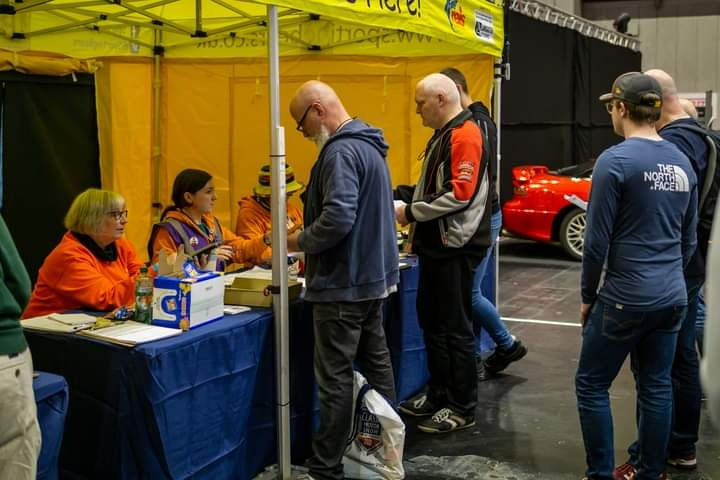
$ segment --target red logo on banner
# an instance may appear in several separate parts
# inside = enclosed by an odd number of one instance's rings
[[[452,22],[459,26],[463,27],[465,24],[465,16],[460,5],[457,10],[452,10],[451,12],[451,16]]]

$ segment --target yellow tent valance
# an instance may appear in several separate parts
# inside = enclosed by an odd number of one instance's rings
[[[63,76],[75,73],[95,73],[102,65],[102,63],[93,59],[84,60],[66,57],[51,53],[31,52],[13,52],[4,50],[0,50],[0,71],[16,71],[27,74],[34,74],[56,76]]]
[[[443,2],[414,0],[263,0],[246,1],[144,0],[109,2],[66,0],[50,0],[27,4],[17,0],[11,0],[10,7],[15,9],[15,15],[0,15],[0,48],[17,51],[51,51],[82,58],[109,56],[147,57],[159,52],[167,58],[232,58],[265,57],[268,45],[267,6],[272,4],[280,6],[279,29],[280,54],[284,56],[305,54],[358,55],[405,57],[425,55],[486,54],[499,58],[503,43],[503,10],[501,0],[447,0]]]

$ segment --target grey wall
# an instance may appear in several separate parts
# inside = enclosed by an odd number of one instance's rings
[[[688,92],[700,92],[708,90],[720,91],[720,16],[693,17],[642,18],[630,20],[629,33],[637,35],[641,42],[642,61],[643,69],[660,68],[666,71],[675,79],[679,89]],[[612,21],[597,21],[597,23],[608,28],[612,28]]]
[[[573,14],[578,15],[581,10],[581,0],[544,0],[543,3],[557,8]]]

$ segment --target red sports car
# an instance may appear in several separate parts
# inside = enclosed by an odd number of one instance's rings
[[[561,169],[557,171],[551,171],[545,166],[519,166],[512,169],[514,197],[503,205],[503,228],[510,233],[517,236],[544,242],[558,242],[571,257],[578,260],[582,258],[583,240],[586,224],[586,209],[591,183],[590,177],[594,161]]]

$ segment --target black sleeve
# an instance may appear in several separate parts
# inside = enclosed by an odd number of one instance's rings
[[[407,185],[399,185],[393,192],[393,200],[401,200],[406,203],[411,203],[415,188],[415,186]]]

